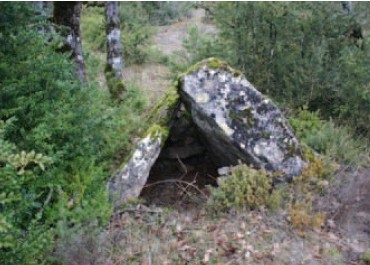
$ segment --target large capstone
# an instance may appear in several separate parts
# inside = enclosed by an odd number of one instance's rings
[[[302,157],[302,151],[299,143],[281,112],[267,97],[262,94],[241,74],[225,64],[213,59],[209,59],[198,64],[181,77],[179,90],[181,98],[191,115],[192,119],[207,142],[207,147],[212,149],[212,153],[221,166],[237,164],[239,161],[253,166],[257,168],[262,168],[274,172],[282,172],[285,177],[289,178],[300,175],[305,163]]]

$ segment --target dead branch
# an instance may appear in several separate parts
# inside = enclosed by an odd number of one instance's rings
[[[155,182],[150,184],[145,185],[144,187],[147,188],[156,185],[164,184],[169,183],[180,183],[184,184],[193,188],[197,191],[203,196],[207,199],[208,199],[208,197],[200,188],[193,184],[193,183],[181,180],[173,179],[167,179],[169,180],[164,180]]]

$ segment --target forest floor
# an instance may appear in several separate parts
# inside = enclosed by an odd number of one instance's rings
[[[144,196],[148,199],[154,196],[162,196],[165,203],[159,206],[148,201],[115,212],[104,234],[91,244],[98,247],[87,246],[84,240],[79,241],[80,247],[65,249],[63,254],[76,257],[71,264],[156,264],[160,265],[169,264],[288,264],[295,265],[302,264],[313,265],[366,264],[362,260],[363,253],[370,248],[370,168],[343,168],[337,172],[324,191],[316,196],[313,205],[314,212],[321,212],[325,214],[325,222],[318,228],[309,227],[294,228],[289,219],[289,209],[283,209],[272,212],[265,210],[238,212],[233,211],[224,215],[214,216],[208,212],[205,206],[207,193],[206,189],[199,190],[183,183],[167,183],[165,188],[161,187]],[[125,68],[124,77],[127,82],[135,82],[148,97],[149,107],[153,106],[170,85],[172,73],[168,67],[159,63],[147,63],[143,65],[135,65]],[[192,17],[168,26],[157,27],[157,33],[155,37],[156,48],[166,55],[183,50],[182,41],[186,36],[188,28],[192,25],[197,25],[201,32],[217,32],[213,25],[203,22],[204,10],[197,10]],[[199,176],[198,172],[184,170],[186,175],[193,174],[186,182],[191,184]],[[183,207],[190,202],[197,207]],[[178,177],[182,180],[184,176],[179,169]],[[179,162],[179,168],[184,166]],[[81,249],[88,250],[81,253]]]
[[[283,209],[272,212],[266,210],[244,211],[240,212],[232,211],[227,214],[212,215],[205,206],[206,199],[196,190],[188,186],[171,186],[178,191],[186,191],[186,196],[179,196],[165,207],[147,203],[128,205],[123,209],[115,212],[104,233],[93,240],[86,234],[70,247],[61,248],[64,256],[72,257],[70,265],[103,264],[107,265],[120,264],[160,265],[167,264],[254,264],[325,265],[368,264],[362,261],[363,253],[369,249],[370,203],[367,197],[370,191],[369,170],[350,170],[342,168],[334,177],[325,191],[316,197],[314,205],[315,211],[325,213],[327,217],[321,227],[293,227],[289,219],[289,209]],[[199,204],[191,210],[185,208],[181,205],[190,200]]]
[[[176,183],[165,183],[152,188],[150,192],[145,194],[147,201],[152,202],[115,214],[106,236],[109,238],[114,236],[115,244],[123,246],[126,250],[111,257],[112,264],[118,264],[116,258],[124,257],[132,259],[132,264],[331,264],[363,264],[360,257],[369,249],[370,239],[370,201],[367,196],[370,192],[370,169],[343,169],[338,171],[323,194],[316,196],[313,206],[315,211],[325,213],[326,220],[322,227],[314,229],[309,227],[302,229],[293,228],[290,224],[287,210],[271,213],[264,211],[256,211],[241,213],[235,213],[215,218],[209,215],[205,209],[205,197],[189,185]],[[155,38],[156,48],[166,55],[184,51],[182,40],[186,37],[189,27],[196,25],[201,33],[214,33],[218,30],[211,24],[204,22],[204,10],[196,10],[190,18],[170,25],[158,27]],[[171,70],[162,64],[149,63],[139,66],[128,67],[125,72],[126,80],[133,80],[146,90],[151,105],[155,103],[170,85]],[[188,183],[200,181],[201,172],[189,171],[177,175]]]

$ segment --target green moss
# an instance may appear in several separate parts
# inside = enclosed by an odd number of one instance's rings
[[[303,156],[302,152],[303,153],[301,148],[295,144],[291,142],[291,139],[287,138],[286,148],[288,152],[288,157],[291,157],[298,156],[302,157]]]
[[[127,90],[124,81],[120,78],[115,77],[114,73],[111,70],[109,66],[106,66],[105,71],[105,75],[107,83],[108,88],[112,99],[113,101],[118,102],[122,101],[124,99],[124,95]]]
[[[147,129],[145,131],[141,136],[141,139],[143,139],[149,136],[153,139],[156,140],[160,137],[162,138],[161,141],[161,146],[163,146],[169,134],[169,128],[165,126],[162,126],[157,124],[153,124]],[[135,151],[134,146],[133,147],[129,155],[125,157],[125,158],[118,168],[117,172],[126,166],[129,161],[131,158],[134,151]]]
[[[236,120],[245,125],[249,127],[252,127],[254,124],[254,116],[252,112],[252,108],[248,108],[239,112],[231,111],[230,112],[230,118],[233,118],[231,119]]]
[[[260,133],[260,137],[262,138],[269,139],[271,135],[271,132],[265,131],[264,131]]]
[[[302,144],[302,147],[303,159],[310,162],[314,162],[315,158],[316,158],[315,154],[311,148],[304,144]]]
[[[206,59],[199,62],[193,65],[187,69],[184,73],[179,76],[179,78],[181,78],[192,73],[198,71],[202,66],[206,66],[211,69],[219,69],[225,71],[231,72],[234,77],[243,76],[242,72],[235,70],[227,64],[227,63],[216,58],[211,57],[211,58]]]
[[[364,262],[366,265],[370,265],[370,250],[369,250],[364,253],[362,258]]]
[[[213,69],[217,69],[223,67],[223,63],[220,61],[214,58],[210,58],[207,62],[208,67]]]
[[[243,76],[243,73],[241,71],[237,70],[236,69],[233,73],[233,76],[236,77]]]
[[[145,136],[149,136],[149,135],[154,138],[157,139],[158,137],[162,137],[162,139],[166,139],[167,138],[169,134],[169,130],[168,127],[159,125],[158,124],[154,124],[146,130],[145,135]],[[165,143],[164,142],[163,140],[161,144]]]
[[[179,104],[178,81],[176,81],[172,87],[168,90],[164,96],[153,109],[153,111],[152,111],[147,119],[147,124],[151,125],[152,124],[157,124],[161,126],[168,126],[168,124],[172,118],[173,115],[176,108],[178,108]]]
[[[173,86],[169,89],[164,96],[153,109],[148,116],[143,122],[144,125],[141,132],[139,134],[139,138],[142,139],[146,138],[149,135],[155,139],[158,139],[158,137],[162,137],[161,144],[163,146],[169,134],[169,124],[172,119],[175,112],[179,105],[179,95],[177,91],[178,82],[176,81]],[[121,169],[127,164],[133,153],[135,149],[133,145],[131,152],[125,159],[124,162],[120,165],[119,169]]]

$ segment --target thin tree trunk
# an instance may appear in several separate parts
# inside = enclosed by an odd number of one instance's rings
[[[116,78],[122,78],[122,69],[123,65],[122,54],[122,50],[120,40],[120,22],[119,13],[120,3],[113,1],[109,1],[105,3],[105,15],[106,25],[107,47],[107,70],[113,72]]]
[[[76,73],[79,79],[86,82],[86,76],[84,68],[84,61],[82,51],[81,37],[80,30],[80,18],[82,5],[81,2],[54,2],[54,23],[63,27],[60,30],[61,35],[66,39],[64,46],[60,49],[62,53],[63,52],[72,52],[71,56],[75,60],[76,66]]]
[[[123,81],[122,70],[123,65],[122,54],[122,50],[120,40],[120,20],[119,16],[120,2],[109,1],[105,3],[105,11],[107,47],[107,61],[106,65],[105,74],[106,79],[108,88],[112,97],[113,101],[118,102],[122,101],[124,97],[126,89],[125,85]]]
[[[46,1],[34,1],[31,3],[35,6],[36,16],[43,17],[46,21],[50,16],[52,8],[52,2]],[[38,28],[38,32],[42,35],[44,35],[48,32],[50,32],[50,26],[48,25],[43,25]]]
[[[352,11],[352,2],[350,1],[341,1],[341,4],[343,12],[347,13],[349,15]]]

